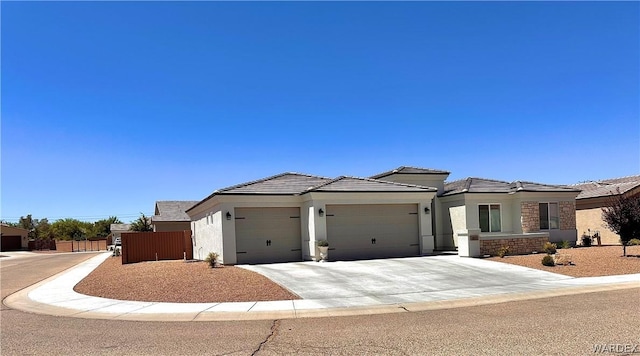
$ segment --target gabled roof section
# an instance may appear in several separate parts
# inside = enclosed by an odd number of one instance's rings
[[[273,195],[294,195],[299,194],[312,187],[331,181],[330,178],[321,177],[291,172],[287,172],[278,175],[221,189],[214,192],[215,195],[230,194]]]
[[[295,195],[300,194],[309,189],[325,183],[332,180],[329,178],[316,176],[292,172],[286,172],[284,173],[261,179],[240,184],[217,190],[210,195],[187,210],[187,212],[215,196],[220,195]]]
[[[392,182],[374,179],[343,176],[340,177],[308,190],[306,192],[414,192],[434,192],[438,190],[436,188]]]
[[[481,178],[470,177],[452,182],[445,182],[443,196],[465,193],[513,193],[522,191],[531,192],[571,192],[578,193],[579,189],[567,186],[557,185],[550,185],[524,181],[518,181],[510,182]]]
[[[396,169],[378,174],[370,177],[370,178],[374,179],[378,179],[386,177],[395,174],[450,174],[450,172],[448,171],[434,169],[422,168],[407,166],[401,166]]]
[[[576,199],[584,199],[600,197],[605,197],[611,195],[617,195],[618,188],[622,194],[623,194],[637,187],[640,187],[640,175],[630,176],[618,178],[587,182],[573,185],[576,189],[580,189],[581,192]]]
[[[186,210],[187,210],[199,202],[197,201],[157,201],[155,205],[155,215],[151,217],[152,222],[171,221],[190,221],[190,217],[186,214]]]

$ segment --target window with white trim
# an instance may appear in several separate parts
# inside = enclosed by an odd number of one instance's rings
[[[501,217],[500,204],[481,204],[478,206],[479,214],[479,223],[481,232],[501,232]]]
[[[540,230],[559,229],[559,214],[558,203],[539,203]]]

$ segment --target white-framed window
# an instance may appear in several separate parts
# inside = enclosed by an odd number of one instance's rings
[[[478,204],[479,218],[479,223],[481,232],[501,232],[501,208],[500,204]]]
[[[559,229],[559,210],[557,202],[547,202],[543,203],[539,203],[539,208],[540,230],[546,230]]]

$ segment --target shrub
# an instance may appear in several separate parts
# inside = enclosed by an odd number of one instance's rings
[[[316,243],[318,247],[328,247],[329,245],[328,241],[326,240],[318,240]]]
[[[545,255],[542,259],[542,265],[547,266],[554,266],[555,264],[553,257],[549,255]]]
[[[497,253],[499,257],[504,258],[504,256],[508,254],[509,252],[509,247],[505,245],[498,249]]]
[[[555,254],[556,252],[556,248],[557,248],[556,244],[549,242],[545,242],[543,246],[543,250],[548,254]]]
[[[583,234],[581,239],[582,241],[582,245],[587,247],[591,246],[592,240],[592,239],[589,235]]]
[[[121,252],[119,247],[114,247],[114,251],[112,256],[113,256],[117,257],[121,255]]]
[[[209,264],[210,268],[214,268],[218,266],[218,259],[219,255],[218,254],[214,252],[210,252],[207,256],[205,260],[205,262],[207,262]]]
[[[558,246],[558,248],[563,249],[567,249],[571,247],[571,246],[570,242],[566,240],[562,240]]]
[[[630,240],[629,240],[628,244],[629,246],[640,245],[640,239],[635,238]]]

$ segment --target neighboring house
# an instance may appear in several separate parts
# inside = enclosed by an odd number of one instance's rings
[[[442,213],[437,222],[442,228],[437,238],[436,246],[445,249],[460,246],[460,236],[464,237],[465,244],[474,239],[479,242],[479,254],[493,254],[502,246],[509,246],[511,253],[527,253],[540,250],[544,241],[558,242],[564,240],[575,243],[577,238],[575,200],[580,191],[572,187],[518,181],[510,182],[478,178],[468,178],[446,183],[443,192],[439,198]],[[477,250],[470,255],[478,255]]]
[[[151,224],[152,222],[154,232],[178,231],[191,230],[191,222],[190,218],[185,212],[199,201],[157,201],[155,204],[155,215],[151,217]]]
[[[279,262],[309,260],[319,256],[316,247],[316,240],[329,240],[331,259],[338,260],[391,257],[414,256],[432,252],[433,242],[430,208],[437,189],[429,187],[370,179],[341,176],[335,179],[296,173],[285,173],[278,175],[218,190],[189,209],[187,213],[192,220],[194,258],[203,259],[211,251],[219,254],[221,262],[226,264]]]
[[[28,236],[29,230],[21,228],[9,226],[10,225],[0,224],[0,251],[13,251],[27,249],[28,247]]]
[[[107,238],[111,238],[111,242],[113,243],[116,237],[117,238],[121,238],[121,233],[124,232],[130,232],[131,226],[131,224],[112,224],[111,223],[110,228],[111,233],[110,234]]]
[[[598,232],[600,233],[602,244],[620,244],[619,236],[607,228],[605,223],[602,218],[602,208],[607,206],[609,198],[618,195],[618,188],[621,194],[630,195],[636,195],[640,194],[640,175],[619,178],[587,182],[574,185],[575,189],[580,189],[581,193],[576,197],[576,226],[580,235]]]

